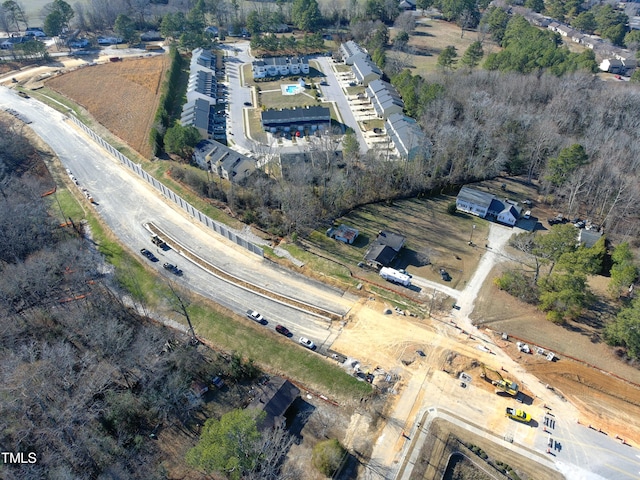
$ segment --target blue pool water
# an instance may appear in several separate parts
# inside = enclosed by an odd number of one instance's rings
[[[286,92],[289,94],[293,94],[297,93],[299,87],[296,85],[290,85],[286,87]]]

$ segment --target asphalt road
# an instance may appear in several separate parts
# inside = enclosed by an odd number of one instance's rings
[[[274,328],[277,323],[283,324],[293,331],[295,340],[300,336],[307,336],[322,348],[330,345],[336,333],[327,320],[297,310],[231,284],[205,272],[174,251],[160,252],[151,242],[149,233],[142,225],[153,222],[204,258],[229,273],[273,291],[344,314],[350,309],[354,298],[344,296],[342,292],[287,270],[276,267],[254,255],[229,246],[222,237],[207,231],[192,219],[188,218],[163,199],[158,193],[110,156],[87,137],[60,113],[33,99],[23,99],[3,86],[0,90],[0,107],[17,110],[33,122],[30,126],[56,153],[62,162],[78,180],[80,185],[88,189],[96,202],[95,209],[124,244],[136,253],[144,247],[156,253],[160,261],[151,265],[163,276],[187,287],[242,315],[250,308],[260,311],[268,320],[267,328]],[[184,277],[177,277],[161,267],[165,261],[178,265],[184,272]],[[141,256],[142,261],[149,262]]]

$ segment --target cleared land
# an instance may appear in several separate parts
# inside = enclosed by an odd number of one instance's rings
[[[329,238],[325,234],[325,230],[317,230],[307,239],[311,246],[339,262],[349,266],[356,274],[374,282],[385,284],[376,273],[370,273],[355,266],[362,261],[368,248],[381,230],[388,230],[407,236],[407,243],[393,266],[406,269],[412,274],[458,289],[462,289],[475,270],[484,249],[467,245],[472,235],[475,245],[484,245],[488,234],[489,223],[484,220],[464,214],[449,215],[446,210],[448,205],[455,201],[455,197],[445,195],[430,198],[393,201],[391,205],[381,203],[364,206],[336,220],[335,225],[345,224],[359,230],[359,235],[352,246]],[[440,268],[446,269],[452,277],[450,282],[443,281],[439,272]]]
[[[48,80],[47,85],[81,105],[86,109],[104,126],[145,157],[151,156],[151,148],[149,144],[149,134],[158,104],[160,88],[164,74],[169,65],[169,58],[166,54],[143,58],[127,59],[117,62],[85,67]]]
[[[387,52],[390,57],[400,59],[406,63],[413,73],[422,75],[430,73],[437,69],[437,57],[445,47],[452,45],[457,49],[458,59],[462,56],[471,43],[481,39],[485,55],[499,50],[498,45],[486,37],[483,39],[479,33],[472,31],[465,31],[461,38],[461,28],[452,23],[426,17],[419,20],[416,30],[410,37],[408,44],[407,53],[398,52],[391,50]]]

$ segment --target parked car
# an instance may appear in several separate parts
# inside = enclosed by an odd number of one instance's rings
[[[252,103],[251,102],[244,102],[244,106],[250,106],[248,107],[252,106]]]
[[[291,332],[285,327],[281,325],[276,325],[275,330],[279,333],[287,337],[291,335]]]
[[[300,337],[299,342],[302,345],[309,349],[314,350],[316,347],[313,341],[312,341],[305,337]]]
[[[259,323],[264,323],[265,321],[264,317],[258,312],[253,310],[248,310],[246,313],[247,317]]]
[[[153,262],[158,262],[158,258],[151,252],[145,248],[140,249],[140,253]]]
[[[164,263],[162,267],[170,271],[176,275],[178,276],[182,276],[183,274],[182,270],[177,267],[177,266],[170,263]]]

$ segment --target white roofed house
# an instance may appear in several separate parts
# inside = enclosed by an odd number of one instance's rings
[[[357,82],[361,85],[367,86],[371,81],[382,78],[382,72],[372,60],[368,58],[360,58],[355,61],[352,66],[352,70]]]
[[[366,95],[370,100],[379,118],[387,119],[391,114],[398,113],[402,113],[404,108],[404,104],[396,89],[390,83],[377,79],[370,82],[368,87],[366,89]]]
[[[181,118],[181,126],[194,126],[199,132],[203,139],[209,138],[210,129],[211,103],[203,98],[195,98],[194,100],[186,103],[183,107]]]
[[[341,44],[339,48],[344,63],[348,65],[352,65],[358,59],[365,59],[369,57],[369,56],[366,50],[353,41],[348,41]]]
[[[470,187],[464,186],[460,191],[456,199],[456,204],[457,210],[468,213],[483,218],[489,213],[489,209],[493,200],[495,198],[493,194],[474,189]]]
[[[418,153],[421,148],[426,148],[425,142],[426,140],[424,134],[415,120],[400,113],[393,113],[385,120],[385,129],[391,140],[396,151],[401,158],[412,159]]]

